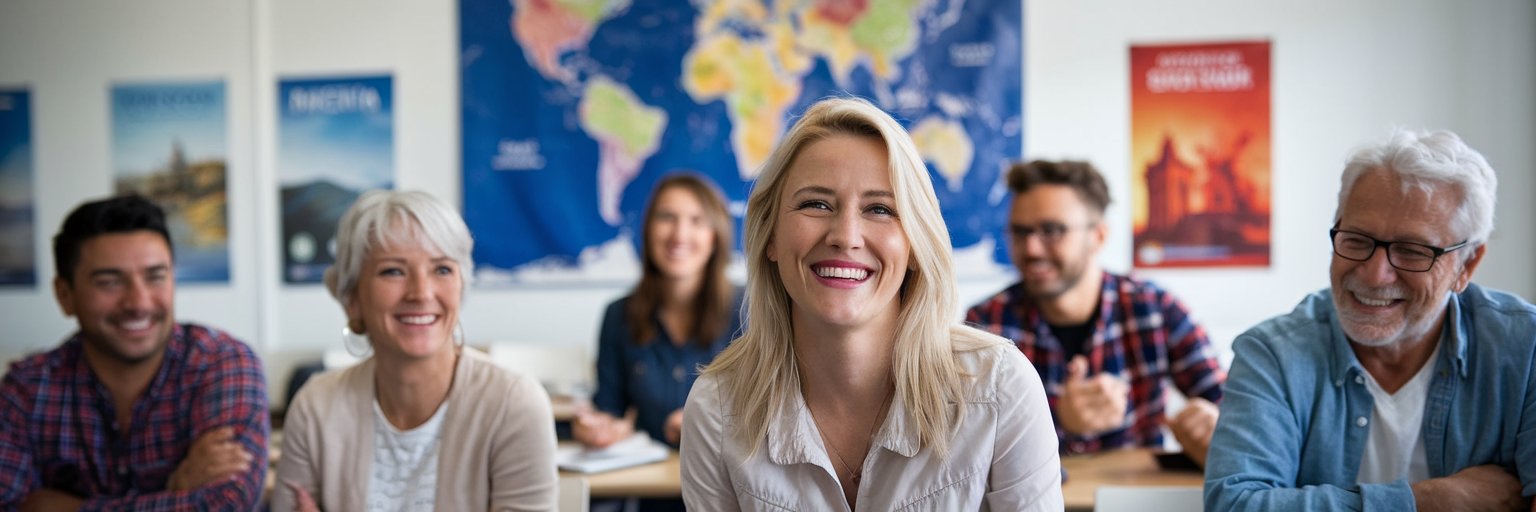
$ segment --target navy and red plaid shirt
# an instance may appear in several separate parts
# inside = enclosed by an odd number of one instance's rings
[[[0,510],[12,510],[33,491],[45,487],[87,499],[84,510],[252,510],[261,499],[267,464],[268,413],[265,383],[259,360],[248,346],[224,333],[191,324],[175,325],[162,364],[142,396],[134,403],[129,433],[114,435],[114,401],[87,364],[78,332],[53,351],[30,356],[12,364],[0,388]],[[237,439],[257,461],[250,470],[233,480],[186,491],[166,491],[169,479],[200,434],[221,426],[234,426]]]
[[[1081,436],[1063,431],[1056,408],[1068,370],[1064,350],[1040,312],[1018,283],[968,310],[966,320],[980,328],[1012,340],[1037,369],[1045,387],[1063,454],[1089,453],[1129,446],[1162,446],[1165,402],[1162,379],[1168,376],[1184,395],[1220,403],[1225,375],[1203,329],[1189,319],[1188,312],[1176,298],[1152,284],[1105,272],[1098,316],[1083,352],[1089,364],[1089,376],[1106,372],[1127,378],[1130,384],[1126,427],[1093,436]]]

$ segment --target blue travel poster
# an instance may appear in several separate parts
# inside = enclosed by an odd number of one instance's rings
[[[477,241],[474,255],[481,283],[530,284],[631,281],[638,275],[639,222],[655,183],[669,173],[683,168],[706,174],[719,184],[739,222],[750,186],[781,136],[813,101],[834,95],[865,97],[894,116],[909,130],[930,172],[962,274],[996,275],[1009,261],[1002,237],[1007,195],[999,180],[1001,171],[1022,155],[1022,0],[931,0],[765,2],[713,0],[459,0],[464,216]]]
[[[175,252],[177,281],[185,283],[227,283],[231,277],[228,238],[227,147],[226,94],[224,82],[216,81],[120,84],[111,87],[113,158],[116,190],[120,193],[134,192],[143,195],[165,209]]]
[[[31,286],[36,284],[35,261],[33,167],[30,116],[30,94],[26,89],[0,90],[0,286]]]
[[[281,245],[284,283],[317,283],[322,281],[324,272],[334,261],[336,229],[341,215],[362,192],[372,189],[392,188],[394,177],[392,95],[392,77],[386,75],[362,77],[286,79],[280,81],[278,89],[278,174],[281,202]]]

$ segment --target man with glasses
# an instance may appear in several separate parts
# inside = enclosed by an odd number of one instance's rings
[[[1196,463],[1202,463],[1218,415],[1214,403],[1221,401],[1224,375],[1203,329],[1192,321],[1183,305],[1172,295],[1150,283],[1100,270],[1097,256],[1109,232],[1103,218],[1110,199],[1105,180],[1089,163],[1077,161],[1037,161],[1014,164],[1006,177],[1013,196],[1009,221],[1009,246],[1020,281],[970,309],[966,321],[1014,341],[1038,371],[1046,389],[1063,455],[1090,453],[1129,446],[1162,447],[1165,423]],[[1172,420],[1164,418],[1165,380],[1171,380],[1190,401]]]
[[[1516,296],[1470,283],[1493,227],[1496,176],[1484,158],[1453,134],[1398,132],[1387,142],[1355,151],[1344,168],[1331,238],[1330,288],[1307,296],[1292,312],[1261,323],[1238,337],[1220,424],[1213,439],[1206,474],[1205,498],[1211,510],[1527,510],[1536,491],[1536,307]]]

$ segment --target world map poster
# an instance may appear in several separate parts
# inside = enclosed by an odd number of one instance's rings
[[[1169,267],[1268,266],[1270,261],[1271,175],[1270,42],[1234,42],[1132,46],[1130,53],[1134,244],[1134,266],[1140,268]]]
[[[460,0],[464,216],[477,241],[474,254],[481,284],[529,284],[631,281],[638,275],[639,221],[654,184],[669,172],[686,169],[708,175],[720,185],[739,224],[748,191],[762,164],[796,116],[817,100],[837,94],[868,98],[906,125],[928,164],[962,273],[996,273],[1009,261],[1001,241],[1006,195],[999,173],[1022,154],[1022,0],[928,0],[780,2],[656,0],[650,1]]]

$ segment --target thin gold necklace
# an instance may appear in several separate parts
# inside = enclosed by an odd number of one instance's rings
[[[856,470],[849,464],[826,435],[825,430],[819,423],[814,410],[810,410],[813,421],[818,429],[822,431],[826,446],[830,448],[837,461],[841,463],[844,470],[849,472],[853,485],[858,488],[862,478],[863,461]],[[866,439],[867,443],[872,443],[874,433],[883,422],[884,416],[894,394],[894,390],[889,390],[872,424]],[[810,409],[809,401],[806,408]]]

